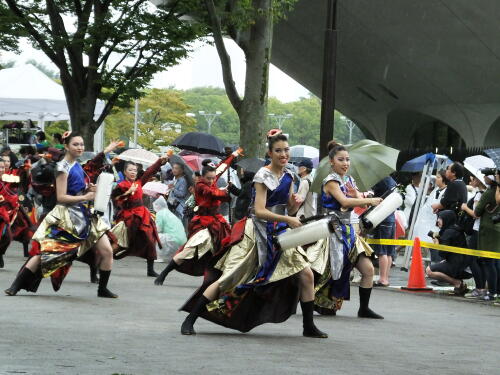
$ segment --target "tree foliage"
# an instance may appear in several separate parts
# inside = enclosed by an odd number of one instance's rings
[[[42,50],[59,69],[60,77],[66,96],[71,119],[72,127],[82,133],[87,142],[91,140],[96,130],[115,105],[127,107],[132,99],[140,97],[155,73],[174,65],[187,55],[189,48],[189,43],[203,34],[201,24],[188,23],[180,19],[182,15],[173,2],[169,10],[156,8],[148,0],[26,0],[20,1],[6,0],[0,3],[1,30],[8,33],[10,39],[27,35],[35,48]],[[105,99],[105,107],[98,118],[94,119],[97,99]],[[12,43],[7,43],[2,46],[13,48]]]
[[[139,124],[140,133],[139,140],[140,145],[146,148],[154,143],[142,134],[148,131],[155,132],[153,138],[162,139],[162,144],[169,144],[178,134],[166,134],[152,128],[150,120],[155,116],[152,112],[148,113],[147,109],[166,109],[161,114],[161,120],[155,123],[170,122],[175,122],[188,125],[182,125],[182,133],[195,130],[204,132],[208,131],[207,123],[203,116],[198,115],[200,110],[209,113],[222,112],[212,124],[211,133],[220,138],[227,144],[239,145],[239,121],[238,116],[228,99],[224,89],[212,87],[199,87],[183,91],[171,89],[159,90],[151,90],[140,102],[140,111],[143,115],[143,121],[149,124]],[[292,114],[291,118],[286,119],[283,124],[284,133],[289,134],[290,144],[295,145],[301,144],[319,147],[319,135],[321,104],[319,99],[311,94],[296,101],[285,103],[273,97],[269,98],[269,112],[279,115]],[[106,136],[107,140],[116,138],[133,139],[133,125],[134,119],[132,102],[129,109],[120,109],[106,119]],[[336,111],[334,138],[346,145],[349,139],[349,132],[346,121],[341,119],[341,114]],[[353,142],[365,138],[362,132],[356,127],[353,132]],[[269,117],[265,126],[266,131],[278,126],[273,118]],[[163,117],[172,113],[176,109],[179,118]],[[197,118],[183,117],[186,112],[193,112]]]
[[[185,103],[182,97],[182,93],[176,90],[169,90],[153,89],[147,91],[145,95],[139,102],[138,142],[140,146],[146,149],[157,151],[160,146],[167,146],[177,137],[182,133],[188,132],[196,130],[196,120],[186,115],[191,110],[190,106]],[[107,143],[112,139],[134,140],[134,125],[135,109],[133,101],[129,107],[117,109],[106,119],[105,137]],[[181,126],[178,133],[176,130],[176,124]]]

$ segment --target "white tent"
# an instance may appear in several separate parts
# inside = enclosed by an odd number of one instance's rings
[[[43,129],[45,121],[54,121],[69,120],[70,118],[63,87],[51,79],[33,65],[28,64],[22,66],[0,70],[0,120],[16,120],[21,121],[30,119],[38,122],[38,126]],[[102,148],[102,140],[96,139],[102,136],[102,127],[97,131],[94,141],[95,145],[94,149],[98,150]],[[104,107],[103,101],[98,101],[95,114],[100,114]]]

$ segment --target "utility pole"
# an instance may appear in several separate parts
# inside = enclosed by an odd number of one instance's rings
[[[221,111],[217,111],[214,113],[207,113],[204,111],[199,111],[198,113],[202,116],[204,117],[207,122],[208,126],[208,134],[211,134],[211,127],[216,118],[222,114],[222,112]]]
[[[286,114],[278,115],[271,113],[267,115],[276,121],[277,124],[279,129],[281,130],[282,128],[282,126],[286,119],[292,118],[294,116],[291,114]]]
[[[336,88],[336,68],[337,34],[337,0],[328,0],[327,10],[327,21],[324,39],[323,85],[322,90],[320,141],[320,159],[327,155],[327,144],[332,138],[334,131],[335,92]]]

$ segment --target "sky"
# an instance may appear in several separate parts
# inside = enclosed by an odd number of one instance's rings
[[[150,85],[155,88],[167,88],[172,86],[183,90],[195,87],[205,86],[224,87],[219,59],[215,46],[211,46],[201,42],[196,42],[193,53],[178,65],[156,75]],[[269,96],[275,97],[284,102],[288,102],[297,100],[308,95],[308,90],[274,66],[271,66],[270,73]],[[28,42],[22,42],[19,54],[1,52],[0,59],[4,62],[14,60],[19,66],[32,58],[53,70],[57,70],[51,62],[43,53],[32,48]],[[226,45],[231,58],[233,73],[238,91],[242,93],[244,87],[245,67],[245,62],[243,53],[233,41],[226,39]]]

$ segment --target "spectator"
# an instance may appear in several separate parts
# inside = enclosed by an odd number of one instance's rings
[[[463,220],[464,227],[468,227],[472,219],[472,226],[470,234],[467,239],[469,249],[478,249],[478,234],[481,218],[476,216],[474,212],[480,199],[486,188],[483,177],[483,181],[473,175],[471,177],[470,185],[477,190],[475,194],[467,203],[463,203],[461,208],[467,216],[467,220]],[[489,285],[494,271],[495,275],[495,284],[496,282],[496,273],[493,262],[489,262],[489,259],[476,257],[472,257],[470,266],[475,283],[475,289],[466,295],[467,298],[483,298],[487,293],[485,287],[487,277],[488,279],[488,283]]]
[[[452,210],[456,213],[460,212],[462,204],[467,202],[467,188],[462,179],[464,175],[464,168],[462,164],[458,162],[454,162],[446,168],[446,177],[449,181],[447,188],[440,202],[432,205],[433,211],[448,210]]]
[[[500,253],[500,223],[494,223],[492,219],[493,216],[500,214],[500,206],[496,203],[495,196],[496,184],[494,180],[494,176],[485,176],[485,182],[489,187],[483,194],[476,207],[473,211],[477,217],[481,217],[481,221],[479,226],[478,241],[477,245],[480,250],[495,251]],[[491,301],[497,298],[498,286],[498,273],[496,267],[488,267],[488,271],[494,275],[487,275],[488,284],[490,284],[490,278],[492,285],[488,285],[489,293],[483,297],[484,300]],[[491,262],[495,265],[496,261],[492,259]]]
[[[439,170],[436,174],[436,188],[431,193],[429,197],[429,210],[432,214],[432,223],[436,223],[437,217],[433,211],[432,205],[440,202],[443,197],[445,193],[449,182],[446,176],[446,170]],[[432,263],[440,262],[442,259],[440,255],[438,250],[430,249],[430,258]],[[440,229],[434,224],[429,227],[430,229],[431,227],[433,232],[436,232]],[[427,229],[426,234],[425,232],[428,242],[433,240],[427,237],[428,228]]]
[[[310,188],[312,184],[313,179],[311,173],[313,169],[313,165],[311,159],[305,159],[299,163],[298,168],[298,173],[300,177],[300,181],[298,189],[297,194],[302,203],[300,207],[295,216],[308,218],[317,214],[317,199],[316,194],[311,191]]]
[[[57,149],[63,150],[64,148],[64,147],[62,139],[62,135],[59,133],[54,133],[53,135],[54,145],[53,147]]]
[[[182,220],[183,218],[185,203],[189,195],[189,189],[188,183],[184,175],[184,165],[180,163],[174,163],[172,166],[172,171],[174,178],[174,183],[169,185],[171,190],[169,194],[168,201],[168,205],[170,210],[178,217]]]
[[[408,224],[410,227],[412,219],[419,188],[421,182],[422,172],[418,172],[416,173],[412,173],[411,180],[411,184],[407,185],[405,190],[404,211],[405,217],[407,218]]]
[[[465,270],[469,266],[470,260],[469,256],[460,254],[442,251],[441,255],[444,260],[439,263],[432,264],[426,268],[426,273],[430,278],[447,282],[455,287],[454,294],[463,296],[468,289],[462,280],[469,277]],[[464,248],[468,246],[463,232],[456,224],[457,217],[454,211],[450,210],[443,210],[438,213],[438,218],[437,222],[440,229],[439,234],[432,239],[434,243],[439,244]]]
[[[157,243],[157,253],[160,259],[167,263],[170,262],[173,256],[180,246],[182,246],[187,240],[183,224],[176,215],[175,215],[168,209],[166,199],[162,196],[161,196],[153,202],[153,207],[156,214],[156,223],[158,234],[162,247],[161,250]]]
[[[47,140],[46,141],[46,136],[44,132],[42,131],[38,131],[36,134],[36,147],[37,149],[48,148],[49,146],[49,144]]]
[[[379,269],[379,280],[373,285],[376,286],[386,287],[390,285],[389,275],[393,259],[395,256],[395,246],[391,245],[372,245],[373,249],[378,257]],[[395,239],[395,215],[394,213],[390,215],[375,228],[374,233],[374,239]],[[387,192],[391,191],[396,185],[395,180],[391,177],[386,177],[374,186],[372,188],[375,197],[382,197]]]

